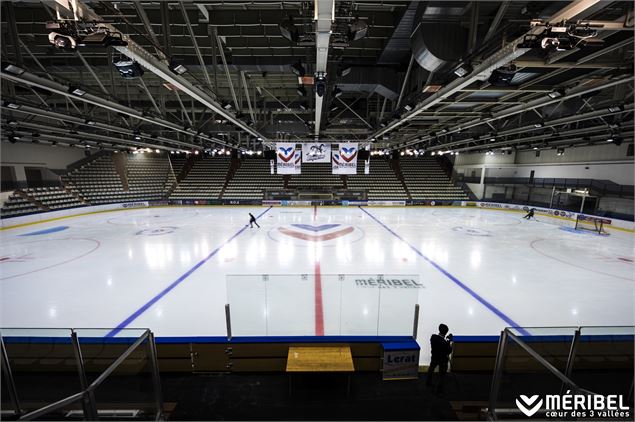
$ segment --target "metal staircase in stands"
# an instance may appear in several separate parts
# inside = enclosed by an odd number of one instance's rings
[[[391,168],[394,172],[397,178],[400,182],[406,194],[408,199],[411,200],[412,198],[411,194],[405,182],[405,181],[401,167],[398,159],[390,159],[389,164]]]
[[[239,159],[232,158],[230,162],[230,166],[227,172],[226,178],[220,193],[219,195],[219,199],[222,198],[230,182],[233,178],[236,172],[240,167],[242,163],[243,162]]]

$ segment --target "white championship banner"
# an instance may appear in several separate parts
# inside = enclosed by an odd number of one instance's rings
[[[338,151],[332,151],[332,174],[356,174],[357,169],[358,143],[340,143]]]
[[[306,143],[302,145],[302,161],[305,163],[328,163],[331,157],[331,145],[323,143]]]
[[[300,153],[295,151],[295,143],[277,143],[276,146],[277,170],[277,174],[297,174],[297,168],[296,161],[299,157]]]

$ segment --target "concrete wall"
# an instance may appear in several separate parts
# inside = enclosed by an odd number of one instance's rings
[[[17,181],[22,182],[26,181],[24,167],[36,167],[52,169],[65,169],[66,166],[84,157],[84,151],[78,148],[54,147],[44,145],[21,143],[12,144],[8,142],[2,142],[0,145],[0,160],[3,166],[7,166],[14,167]]]

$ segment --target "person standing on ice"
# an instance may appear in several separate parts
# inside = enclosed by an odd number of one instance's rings
[[[535,218],[534,216],[535,208],[531,208],[528,212],[523,218],[530,220],[533,216]]]
[[[250,223],[250,228],[253,228],[253,224],[257,224],[256,225],[259,229],[260,227],[257,222],[255,217],[250,213],[249,214],[250,218],[249,225]]]

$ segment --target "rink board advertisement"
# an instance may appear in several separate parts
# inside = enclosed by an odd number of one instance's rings
[[[337,151],[332,151],[332,174],[356,174],[357,170],[358,143],[341,143]]]
[[[331,145],[324,143],[307,143],[302,145],[302,163],[328,163],[331,157]]]
[[[420,349],[418,348],[395,350],[392,347],[400,347],[397,345],[384,345],[384,354],[382,374],[382,380],[418,379],[418,370]]]

